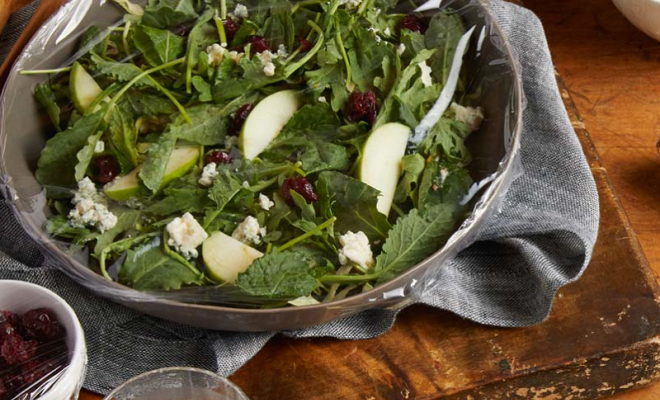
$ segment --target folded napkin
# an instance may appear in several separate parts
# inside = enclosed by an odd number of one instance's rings
[[[529,10],[497,0],[491,0],[491,8],[517,54],[522,70],[526,106],[521,147],[521,162],[525,172],[511,186],[498,212],[491,215],[478,235],[477,241],[440,270],[437,278],[443,283],[415,301],[450,311],[479,323],[510,327],[526,326],[542,322],[548,315],[557,289],[579,278],[589,262],[597,234],[599,219],[598,193],[590,170],[565,110],[556,84],[553,66],[541,23]],[[129,378],[145,371],[166,366],[193,366],[217,371],[225,376],[231,374],[258,352],[275,333],[237,333],[202,330],[152,318],[101,298],[77,285],[44,258],[31,238],[20,229],[6,204],[0,205],[0,261],[0,279],[17,279],[33,282],[52,289],[70,303],[78,314],[86,333],[90,364],[84,387],[103,394]],[[294,337],[333,337],[343,339],[359,339],[375,337],[388,331],[394,323],[398,310],[372,310],[316,327],[282,333]],[[5,49],[14,33],[5,33],[1,49]],[[14,21],[26,19],[14,16],[8,29],[20,29]]]

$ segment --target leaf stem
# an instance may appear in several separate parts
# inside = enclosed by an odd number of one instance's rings
[[[143,78],[146,77],[155,72],[178,65],[184,63],[187,59],[184,57],[178,59],[162,65],[152,68],[141,73],[136,76],[127,83],[110,101],[108,106],[108,110],[112,108],[117,102],[129,89]],[[171,100],[176,104],[183,109],[183,107],[171,96],[171,92],[168,97],[168,91],[166,90],[156,82],[157,87],[160,90],[165,90],[164,94]],[[191,121],[184,109],[182,113],[190,123]]]
[[[220,4],[221,6],[220,17],[223,19],[221,20],[226,20],[227,16],[227,5],[226,0],[221,0]]]
[[[323,45],[325,37],[321,29],[315,22],[311,21],[307,21],[307,24],[311,26],[319,35],[319,37],[315,45],[305,56],[295,63],[292,64],[285,67],[284,72],[284,77],[286,78],[290,77],[293,73],[307,63],[310,59],[316,55]]]
[[[128,35],[130,31],[131,26],[131,22],[127,21],[124,27],[122,36],[122,40],[125,51],[128,57],[132,56],[131,55],[129,46],[128,41]]]
[[[291,240],[283,245],[284,246],[279,247],[279,251],[283,251],[320,232],[324,230],[333,224],[337,219],[336,217],[332,217],[312,230]]]
[[[21,75],[28,75],[49,74],[54,74],[71,71],[72,67],[64,67],[62,68],[57,69],[35,70],[23,70],[18,73]]]
[[[216,16],[214,19],[218,32],[221,46],[224,47],[228,46],[228,43],[226,33],[224,26],[223,21],[221,18]]]
[[[179,262],[188,268],[192,272],[201,278],[203,276],[202,273],[187,260],[177,252],[172,250],[171,249],[168,244],[169,236],[167,230],[163,230],[163,241],[164,251],[166,255],[175,260]]]
[[[321,4],[324,0],[304,0],[296,3],[292,6],[291,11],[292,14],[296,12],[300,7],[305,7],[311,5]]]
[[[106,260],[108,255],[113,252],[118,248],[121,249],[126,249],[125,244],[131,245],[139,243],[144,240],[158,235],[157,231],[143,235],[133,238],[129,238],[118,241],[111,244],[104,248],[101,253],[99,257],[99,262],[101,271],[103,276],[110,281],[113,281],[112,277],[108,274],[106,266]]]
[[[368,275],[326,275],[319,278],[319,282],[329,282],[344,283],[361,282],[370,281],[376,279],[380,276],[380,272]]]
[[[349,88],[351,87],[352,75],[352,70],[345,47],[343,41],[341,34],[341,31],[338,20],[336,20],[336,40],[339,47],[347,70],[346,87]]]

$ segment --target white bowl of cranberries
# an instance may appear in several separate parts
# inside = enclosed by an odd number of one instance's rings
[[[1,280],[0,285],[0,400],[20,399],[65,400],[76,398],[84,377],[87,363],[87,354],[84,333],[73,309],[61,298],[49,290],[34,284],[18,281]]]

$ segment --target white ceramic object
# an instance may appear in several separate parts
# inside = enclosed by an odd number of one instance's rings
[[[20,281],[0,280],[0,309],[9,310],[18,314],[22,314],[32,309],[39,308],[48,308],[52,310],[66,330],[66,342],[69,353],[69,364],[60,376],[45,393],[38,400],[60,400],[77,399],[79,390],[86,372],[87,362],[87,353],[84,332],[73,309],[61,298],[51,291],[37,285]]]
[[[620,11],[631,23],[651,37],[660,41],[660,0],[613,0],[614,4]]]

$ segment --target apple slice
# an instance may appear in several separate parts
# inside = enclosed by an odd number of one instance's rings
[[[242,127],[239,140],[239,147],[245,158],[252,159],[258,156],[280,132],[299,108],[302,106],[302,100],[300,94],[294,90],[285,90],[273,94],[260,101],[249,115]]]
[[[86,71],[82,65],[75,61],[72,68],[70,78],[70,90],[72,99],[75,106],[80,113],[84,113],[87,111],[94,101],[103,91],[91,75]]]
[[[209,238],[204,241],[202,251],[203,259],[207,268],[207,274],[213,279],[222,282],[234,283],[240,273],[246,271],[253,261],[263,256],[263,253],[221,232],[215,232]]]
[[[194,146],[182,146],[180,147],[176,147],[171,153],[160,188],[161,189],[171,181],[184,175],[189,172],[192,167],[195,166],[200,155],[200,147]]]
[[[401,172],[401,161],[405,153],[411,129],[401,123],[388,123],[378,128],[371,133],[364,146],[358,172],[360,180],[381,192],[377,205],[377,210],[387,216],[390,210],[397,185]]]
[[[138,167],[126,175],[117,179],[105,186],[104,191],[109,198],[118,201],[126,201],[137,195],[140,187],[138,179],[138,173],[142,167]]]
[[[200,148],[195,146],[182,146],[174,149],[171,154],[166,168],[164,177],[162,181],[161,188],[173,180],[186,174],[196,163],[200,154]],[[138,167],[126,175],[117,179],[105,186],[104,192],[109,198],[119,201],[125,201],[133,197],[138,193],[140,186],[138,174],[142,166]]]

